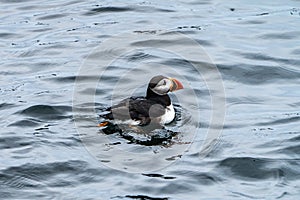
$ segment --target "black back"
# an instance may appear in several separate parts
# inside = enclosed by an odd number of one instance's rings
[[[141,121],[140,125],[148,125],[151,121],[156,119],[165,114],[165,110],[167,106],[171,105],[171,101],[170,97],[166,94],[162,95],[157,94],[150,89],[155,87],[159,81],[166,77],[162,76],[154,76],[150,81],[147,88],[146,97],[131,97],[122,101],[118,104],[111,107],[106,110],[111,112],[111,113],[101,116],[110,119],[116,119],[125,120],[130,118],[134,120],[139,120]]]

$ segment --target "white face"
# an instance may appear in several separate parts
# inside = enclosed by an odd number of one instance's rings
[[[169,92],[172,85],[172,81],[166,78],[165,78],[161,80],[160,80],[154,88],[151,88],[153,92],[154,92],[160,95],[164,95],[168,93]]]

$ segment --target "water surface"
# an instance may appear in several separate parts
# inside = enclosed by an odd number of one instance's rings
[[[0,19],[0,78],[0,124],[1,128],[0,143],[0,199],[171,199],[297,199],[300,195],[300,157],[299,106],[300,58],[300,5],[298,1],[235,1],[231,2],[213,1],[131,1],[126,3],[122,1],[68,1],[62,0],[50,1],[14,1],[2,0],[0,6],[1,12]],[[130,90],[142,96],[148,80],[147,74],[152,68],[161,72],[157,66],[165,66],[171,76],[179,72],[189,90],[173,95],[174,101],[183,99],[182,110],[195,110],[201,114],[192,117],[193,132],[188,132],[188,127],[181,133],[189,133],[188,142],[175,157],[163,157],[164,150],[180,150],[180,145],[168,147],[143,147],[133,144],[112,145],[118,137],[110,138],[110,143],[104,148],[93,141],[89,143],[83,142],[84,134],[93,133],[93,138],[103,137],[95,125],[98,109],[113,104],[111,91],[117,81],[122,80]],[[85,87],[89,82],[98,81],[100,74],[96,70],[92,76],[83,76],[79,71],[90,54],[107,40],[124,33],[161,37],[161,41],[128,42],[130,47],[137,48],[113,61],[95,88]],[[210,75],[210,66],[215,65],[221,74],[226,96],[226,116],[222,133],[212,151],[203,159],[199,156],[208,128],[221,128],[209,125],[212,112],[212,96],[218,98],[219,93],[209,89],[204,79],[196,73],[191,66],[192,61],[199,64],[202,75]],[[119,148],[136,153],[136,166],[143,167],[143,152],[153,155],[161,155],[160,159],[171,164],[153,171],[149,170],[132,173],[119,169],[110,168],[109,163],[117,157],[96,158],[94,153]],[[167,48],[175,43],[187,48],[188,44],[165,39],[167,35],[177,31],[199,43],[210,58],[210,62],[204,62],[200,57],[195,60],[188,60],[157,48]],[[79,91],[83,98],[79,107],[84,108],[79,115],[74,115],[73,99],[75,86],[82,86]],[[129,70],[146,76],[144,83],[140,77],[136,82],[133,76],[121,76]],[[157,49],[142,49],[150,44]],[[94,101],[83,101],[95,96]],[[197,102],[188,100],[196,96]],[[114,96],[116,101],[124,96]],[[73,123],[80,118],[80,124]],[[210,82],[215,80],[212,73]],[[90,130],[85,132],[77,130]]]

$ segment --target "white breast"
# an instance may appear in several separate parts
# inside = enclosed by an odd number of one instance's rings
[[[175,116],[175,111],[173,106],[172,104],[166,107],[166,111],[164,115],[161,118],[161,124],[168,124],[172,122],[174,120]]]

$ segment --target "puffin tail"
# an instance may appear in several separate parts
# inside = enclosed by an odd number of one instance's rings
[[[100,123],[99,122],[98,127],[100,127],[103,132],[108,135],[110,134],[117,133],[117,132],[122,133],[122,130],[118,127],[119,126],[108,121],[104,121]]]

